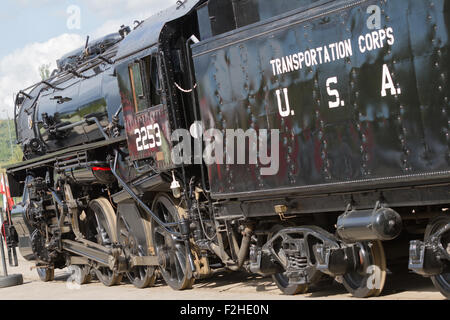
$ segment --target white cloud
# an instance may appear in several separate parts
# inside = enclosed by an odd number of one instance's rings
[[[44,64],[50,64],[50,70],[56,69],[56,60],[71,51],[83,45],[85,39],[79,35],[73,34],[63,34],[42,43],[33,43],[28,45],[23,48],[16,50],[12,53],[0,59],[0,118],[6,118],[6,114],[2,110],[7,109],[11,118],[13,113],[13,93],[17,93],[20,90],[40,81],[40,77],[38,67]]]
[[[98,38],[110,33],[117,32],[122,25],[129,25],[132,29],[134,25],[134,21],[139,20],[139,21],[144,20],[161,11],[175,4],[177,0],[110,0],[106,6],[104,0],[81,0],[86,2],[87,7],[94,12],[108,19],[96,30],[92,34],[92,38]]]
[[[91,39],[96,39],[111,33],[118,32],[122,25],[130,26],[132,30],[134,26],[134,21],[141,21],[147,19],[154,13],[150,11],[148,12],[141,12],[133,15],[125,16],[120,18],[108,20],[105,22],[91,34]]]
[[[24,7],[36,6],[40,6],[45,5],[52,1],[53,0],[15,0],[15,2]]]
[[[31,85],[40,81],[40,77],[38,67],[44,64],[51,64],[51,71],[56,67],[56,60],[67,53],[75,49],[84,45],[85,40],[85,36],[74,34],[63,34],[42,43],[32,43],[6,56],[0,58],[0,118],[4,119],[7,115],[2,110],[7,109],[11,118],[13,113],[13,94]],[[81,0],[85,5],[84,10],[88,10],[103,18],[106,21],[98,28],[89,34],[92,40],[114,32],[118,31],[121,25],[129,25],[133,27],[133,20],[144,20],[164,9],[169,7],[175,4],[177,0]],[[32,5],[48,3],[55,0],[18,0],[20,4],[26,7]]]

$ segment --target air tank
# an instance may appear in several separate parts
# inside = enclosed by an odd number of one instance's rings
[[[380,207],[373,210],[356,210],[348,211],[340,216],[339,216],[337,224],[337,233],[340,238],[345,241],[352,242],[362,241],[381,240],[385,241],[395,239],[400,233],[402,229],[402,220],[399,214],[395,211],[389,208]]]

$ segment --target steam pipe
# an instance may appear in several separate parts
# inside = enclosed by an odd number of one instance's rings
[[[247,226],[244,231],[242,240],[241,245],[237,254],[237,261],[236,265],[228,266],[228,270],[229,269],[233,271],[238,271],[243,265],[248,254],[250,244],[251,236],[253,229]],[[226,263],[231,261],[231,260],[227,253],[220,248],[219,246],[214,243],[210,243],[210,247],[213,252],[222,259],[222,261]]]

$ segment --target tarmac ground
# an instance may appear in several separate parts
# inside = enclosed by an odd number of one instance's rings
[[[55,281],[45,283],[40,281],[36,270],[31,268],[33,264],[24,260],[19,254],[19,267],[8,267],[9,274],[23,274],[24,284],[19,286],[0,289],[0,300],[313,300],[320,299],[341,300],[354,299],[340,283],[330,281],[322,287],[304,295],[288,296],[282,294],[271,279],[239,272],[219,274],[211,278],[197,281],[194,285],[193,289],[184,291],[175,291],[165,285],[162,279],[157,281],[155,287],[139,289],[128,283],[124,282],[120,285],[112,287],[106,287],[97,280],[85,285],[80,286],[74,285],[67,281],[70,275],[67,270],[55,270]],[[411,273],[404,272],[397,274],[388,274],[385,287],[381,296],[373,299],[378,300],[440,300],[445,299],[432,284],[431,280]]]

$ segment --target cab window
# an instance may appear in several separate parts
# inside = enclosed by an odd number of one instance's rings
[[[140,112],[145,110],[150,107],[160,105],[161,103],[160,91],[161,93],[160,82],[159,63],[157,55],[151,55],[129,65],[129,71],[134,103],[135,112]]]
[[[160,86],[160,82],[159,63],[157,55],[152,55],[152,56],[145,58],[146,68],[148,72],[150,80],[149,83],[149,93],[151,104],[152,106],[156,106],[161,104],[160,90],[161,90]]]
[[[130,78],[133,95],[134,105],[136,113],[147,109],[148,104],[146,96],[144,90],[145,85],[143,81],[145,75],[142,74],[141,66],[141,62],[134,62],[129,67]]]

